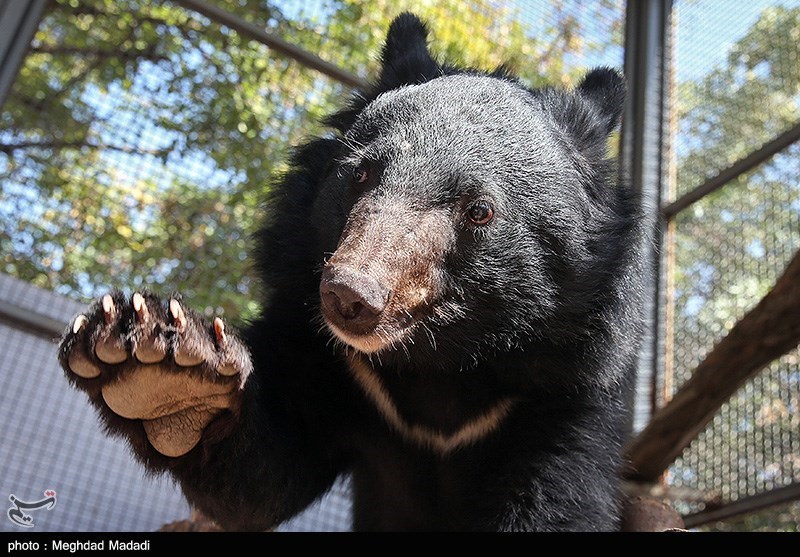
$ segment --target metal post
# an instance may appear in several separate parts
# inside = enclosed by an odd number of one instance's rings
[[[0,108],[4,104],[34,35],[39,25],[43,12],[49,0],[0,0]]]
[[[659,332],[662,320],[663,259],[660,250],[664,230],[659,211],[666,180],[664,160],[666,115],[669,107],[665,94],[669,91],[668,71],[670,66],[668,54],[670,18],[673,0],[629,0],[626,7],[625,70],[629,93],[623,120],[621,155],[621,167],[625,177],[640,193],[642,205],[652,237],[648,239],[645,248],[649,278],[645,301],[647,325],[643,348],[639,360],[633,428],[637,430],[644,426],[653,411],[655,381],[661,360],[660,337]]]

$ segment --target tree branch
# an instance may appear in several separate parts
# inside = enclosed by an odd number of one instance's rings
[[[174,148],[174,144],[160,149],[143,149],[127,146],[123,146],[108,144],[99,144],[87,141],[85,140],[62,141],[58,140],[38,142],[23,142],[12,144],[0,144],[0,152],[10,155],[16,151],[30,149],[76,149],[89,148],[99,150],[108,150],[115,151],[127,154],[148,155],[160,157],[167,155]]]
[[[138,59],[144,59],[154,61],[167,60],[166,56],[156,53],[154,48],[143,50],[127,50],[92,48],[73,47],[64,45],[60,46],[41,46],[31,47],[30,51],[34,53],[41,53],[55,55],[67,55],[74,56],[91,57],[103,59],[114,58],[129,60]]]
[[[161,18],[145,14],[140,11],[138,11],[135,18],[137,26],[141,26],[142,23],[150,23],[156,26],[174,27],[180,29],[187,29],[197,31],[202,30],[202,27],[198,21],[190,18],[183,22],[179,22],[175,21],[171,22]],[[81,4],[74,8],[70,7],[71,14],[76,15],[89,15],[97,17],[103,17],[115,21],[119,19],[122,14],[102,10],[95,6]]]

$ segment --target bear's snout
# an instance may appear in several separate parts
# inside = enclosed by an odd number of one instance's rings
[[[411,337],[419,321],[431,315],[442,292],[442,269],[447,251],[454,241],[454,232],[449,211],[437,208],[427,209],[409,208],[408,197],[364,195],[354,204],[335,250],[323,264],[319,287],[320,307],[325,326],[342,342],[364,353],[376,353],[388,347],[395,347]]]
[[[388,303],[391,292],[390,289],[372,277],[347,266],[326,265],[323,270],[322,278],[320,284],[320,295],[322,304],[328,318],[333,320],[339,326],[353,332],[363,333],[375,327]]]

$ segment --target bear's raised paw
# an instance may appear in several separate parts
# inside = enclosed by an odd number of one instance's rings
[[[87,392],[96,406],[126,420],[140,421],[149,444],[162,455],[176,457],[184,455],[198,444],[206,427],[221,411],[236,409],[243,385],[252,368],[249,352],[218,316],[210,323],[175,298],[166,302],[149,293],[136,293],[128,300],[121,292],[102,296],[86,312],[76,316],[63,336],[59,350],[60,363],[75,386]],[[115,429],[113,420],[107,420],[109,429]]]

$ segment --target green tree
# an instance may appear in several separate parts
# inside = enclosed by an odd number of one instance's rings
[[[73,297],[91,298],[115,285],[130,289],[148,286],[161,291],[181,290],[196,308],[249,316],[255,311],[253,274],[246,258],[250,236],[259,221],[259,200],[284,169],[289,147],[322,130],[319,121],[350,93],[348,89],[174,3],[139,0],[57,0],[50,5],[0,118],[0,270]],[[553,0],[543,11],[553,23],[538,29],[536,38],[519,10],[490,0],[427,3],[343,0],[314,3],[312,12],[298,11],[299,3],[242,0],[219,5],[354,73],[367,77],[375,71],[375,59],[390,19],[403,9],[413,9],[430,21],[440,55],[485,68],[508,62],[534,85],[543,79],[570,82],[581,69],[573,62],[586,52],[611,48],[619,38],[622,0],[572,3],[569,11]],[[598,42],[588,43],[582,27],[591,23]]]

